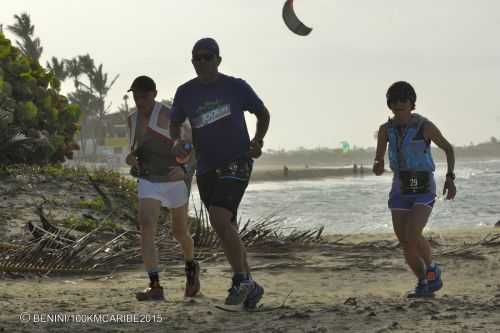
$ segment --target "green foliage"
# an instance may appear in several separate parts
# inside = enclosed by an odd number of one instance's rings
[[[72,156],[72,151],[79,148],[74,139],[79,128],[77,124],[80,118],[79,106],[75,104],[70,104],[66,98],[58,94],[60,83],[53,72],[48,71],[39,65],[38,61],[26,56],[16,48],[0,32],[0,127],[2,131],[0,135],[0,164],[28,163],[33,164],[61,163]],[[9,131],[4,130],[9,127]]]
[[[0,165],[0,176],[16,176],[20,175],[37,176],[47,176],[57,178],[62,178],[71,179],[75,181],[82,177],[88,177],[89,171],[85,168],[81,167],[77,168],[69,168],[64,166],[60,164],[36,165],[20,164],[14,165]]]
[[[38,109],[32,101],[29,101],[25,102],[21,102],[19,105],[18,115],[22,121],[29,123],[33,122],[37,119]]]
[[[80,207],[85,208],[86,208],[98,211],[104,211],[106,210],[106,206],[102,197],[97,197],[93,199],[82,200],[80,203]]]
[[[94,219],[86,218],[79,218],[74,216],[70,216],[62,221],[61,223],[64,227],[87,233],[95,229],[99,226],[104,230],[116,231],[117,232],[121,231],[122,229],[118,224],[109,219],[105,219],[100,221]]]

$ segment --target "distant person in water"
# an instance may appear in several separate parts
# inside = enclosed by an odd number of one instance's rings
[[[434,177],[435,166],[431,154],[431,142],[433,142],[446,153],[447,163],[447,171],[443,191],[447,199],[454,199],[456,194],[454,167],[455,163],[454,151],[452,146],[443,136],[438,128],[429,120],[418,114],[411,112],[415,110],[416,100],[416,94],[413,88],[409,83],[401,81],[390,85],[386,95],[387,105],[395,116],[379,127],[376,154],[373,166],[373,172],[377,175],[381,175],[384,171],[384,158],[388,144],[390,167],[393,172],[393,180],[389,198],[388,205],[391,211],[394,231],[403,249],[406,261],[418,280],[416,288],[408,293],[408,298],[423,297],[432,297],[443,285],[440,267],[432,261],[431,248],[429,242],[423,237],[422,233],[432,211],[436,196],[436,185]]]
[[[200,288],[199,275],[199,265],[194,259],[194,245],[188,226],[187,206],[189,195],[189,185],[191,181],[190,164],[194,164],[194,157],[187,158],[183,161],[179,161],[171,151],[173,143],[169,134],[169,129],[171,110],[164,105],[154,100],[157,94],[155,82],[147,76],[139,76],[134,80],[130,89],[133,95],[137,110],[128,117],[128,124],[130,135],[130,152],[126,158],[126,163],[132,167],[131,173],[138,178],[139,216],[138,215],[141,235],[141,247],[144,264],[150,280],[149,288],[135,295],[139,301],[164,300],[164,292],[159,280],[159,259],[155,239],[161,206],[168,208],[171,214],[173,236],[179,243],[184,254],[186,279],[185,296],[191,297],[197,294]],[[190,132],[186,123],[183,132],[185,141],[190,142]]]

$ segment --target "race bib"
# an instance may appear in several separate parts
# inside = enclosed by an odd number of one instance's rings
[[[401,190],[401,194],[420,194],[430,192],[430,172],[420,172],[404,171],[400,171],[399,175]]]

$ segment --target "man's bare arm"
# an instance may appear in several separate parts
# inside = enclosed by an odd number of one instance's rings
[[[256,140],[263,140],[268,130],[270,121],[270,114],[267,108],[264,105],[264,109],[260,112],[256,114],[257,120],[256,128],[256,132],[254,138]]]
[[[248,156],[252,158],[257,158],[261,156],[262,152],[263,144],[263,140],[267,132],[269,126],[270,120],[270,114],[265,105],[263,109],[260,113],[255,114],[257,118],[256,131],[254,138],[251,140],[249,149]]]
[[[181,132],[181,128],[182,124],[180,123],[172,122],[171,120],[169,127],[169,132],[172,140],[174,141],[180,138]]]

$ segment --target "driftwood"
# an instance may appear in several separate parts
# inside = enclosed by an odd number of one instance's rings
[[[113,206],[112,202],[102,189],[100,187],[98,183],[89,175],[88,178],[90,182],[96,191],[102,198],[108,212],[113,210]]]
[[[478,257],[478,249],[482,247],[487,247],[500,246],[500,233],[489,233],[482,239],[476,242],[459,246],[439,252],[439,255],[448,256],[465,256]]]
[[[96,222],[97,228],[85,234],[59,226],[52,219],[50,212],[46,215],[44,206],[49,202],[45,199],[35,210],[40,219],[40,224],[29,222],[24,229],[32,235],[32,240],[21,240],[11,244],[0,243],[0,272],[18,272],[23,273],[32,272],[48,274],[64,273],[85,274],[108,274],[112,270],[142,262],[140,243],[140,233],[135,230],[122,230],[114,235],[104,233],[102,221],[122,214],[117,212],[121,205],[113,204],[96,182],[90,178],[93,185],[106,204],[107,214],[99,219],[92,217]],[[236,225],[243,243],[250,248],[258,249],[262,245],[278,242],[280,244],[306,244],[320,241],[323,228],[304,231],[280,227],[285,219],[272,214],[253,221],[249,220],[243,224],[240,219]],[[195,258],[201,262],[215,260],[223,255],[219,238],[209,222],[208,212],[201,206],[195,213],[193,232],[193,238],[195,245]],[[156,239],[160,262],[174,262],[182,260],[182,251],[172,236],[170,223],[160,225]]]
[[[301,244],[318,242],[321,241],[321,237],[324,227],[307,230],[287,229],[282,226],[286,218],[277,216],[274,213],[255,220],[248,220],[243,225],[240,220],[235,224],[238,230],[243,244],[248,247],[255,247],[262,243],[273,241],[277,241],[285,243]],[[195,228],[193,237],[196,247],[211,248],[220,248],[221,243],[215,231],[210,225],[209,220],[208,213],[202,205],[199,209],[195,209],[195,217],[198,222]]]
[[[500,246],[500,232],[495,234],[490,233],[483,238],[480,243],[484,246]]]

